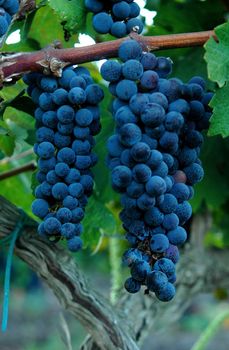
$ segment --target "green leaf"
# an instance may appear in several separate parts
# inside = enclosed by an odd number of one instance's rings
[[[15,136],[11,135],[0,135],[0,148],[3,153],[7,156],[11,156],[13,154],[15,147]]]
[[[219,136],[216,137],[206,138],[200,157],[203,163],[203,166],[205,173],[204,179],[199,183],[195,187],[195,195],[191,202],[194,211],[198,210],[204,202],[209,208],[213,209],[217,208],[228,200],[229,196],[229,165],[228,161],[229,151],[229,139],[223,139]]]
[[[217,90],[213,98],[210,103],[210,105],[213,109],[213,114],[211,118],[211,123],[208,135],[213,136],[219,134],[225,137],[229,136],[229,106],[228,102],[229,90],[229,82],[227,82],[225,86],[222,88]]]
[[[162,51],[160,52],[160,56],[170,57],[173,62],[173,69],[171,77],[175,77],[180,79],[185,83],[189,81],[193,76],[202,76],[206,80],[208,89],[213,90],[216,84],[208,80],[207,72],[206,63],[203,58],[204,52],[203,48],[193,48],[191,49],[177,49]]]
[[[209,78],[213,81],[217,82],[221,88],[229,78],[229,44],[228,46],[229,38],[229,22],[221,25],[215,28],[215,32],[218,39],[217,43],[214,38],[210,38],[205,45],[206,53],[204,57],[207,63],[208,71]]]
[[[39,170],[35,170],[32,174],[31,177],[31,189],[34,196],[35,194],[35,190],[36,188],[39,184],[38,179],[37,181],[36,175],[38,171]]]
[[[49,0],[49,4],[52,9],[57,13],[63,25],[65,30],[71,33],[77,33],[85,23],[85,19],[86,11],[84,4],[84,0],[73,0],[69,1],[63,0]]]
[[[191,9],[185,4],[178,4],[172,1],[162,1],[160,6],[159,6],[157,15],[154,22],[156,27],[153,28],[156,32],[163,29],[164,33],[172,33],[176,27],[176,32],[188,32],[192,30],[193,26],[195,27],[197,31],[201,29],[199,22],[199,17],[197,16],[195,11],[190,11],[187,17],[187,11]],[[184,15],[187,18],[184,22]]]
[[[200,1],[195,1],[179,2],[168,0],[163,0],[159,1],[147,1],[151,4],[150,8],[151,10],[155,9],[157,12],[157,16],[155,17],[154,24],[150,29],[149,33],[152,34],[181,33],[195,31],[207,30],[216,26],[224,20],[223,17],[225,11],[223,6],[218,0]],[[209,18],[211,20],[211,24],[209,27]]]
[[[35,122],[33,117],[32,119],[32,116],[24,112],[24,113],[11,107],[8,107],[5,113],[4,114],[4,120],[9,120],[13,122],[20,127],[26,130],[29,130],[34,128],[34,124]]]
[[[7,135],[8,134],[9,130],[1,126],[0,127],[0,135]]]
[[[23,208],[28,214],[31,214],[31,205],[33,197],[30,187],[31,177],[31,173],[24,173],[19,175],[11,177],[1,181],[0,194],[19,207]],[[19,161],[14,161],[11,165],[7,164],[0,164],[0,172],[4,172],[4,171],[12,169],[12,164],[14,168],[22,165]],[[0,148],[2,147],[1,136],[0,137]]]
[[[102,203],[93,195],[90,199],[88,204],[86,208],[86,213],[83,222],[84,229],[83,234],[83,241],[88,245],[93,245],[97,244],[102,232],[109,235],[116,233],[116,221],[113,215],[107,207]]]
[[[11,52],[18,52],[22,51],[24,52],[28,52],[36,50],[40,50],[41,48],[38,41],[31,38],[29,38],[25,41],[21,41],[17,43],[13,44],[5,44],[3,48],[4,51]]]
[[[10,107],[12,107],[18,110],[26,113],[32,116],[34,116],[34,114],[36,107],[32,100],[27,96],[16,97],[10,104]]]
[[[6,108],[15,102],[15,100],[19,99],[23,94],[24,96],[24,90],[25,89],[21,90],[17,96],[13,96],[15,97],[8,99],[10,100],[5,100],[1,102],[0,107],[0,119],[3,119],[3,116],[5,112]],[[4,90],[2,94],[1,92],[1,96],[3,97],[5,91]]]
[[[110,172],[106,164],[107,149],[106,144],[108,139],[112,134],[114,130],[113,119],[112,121],[112,116],[108,113],[104,111],[107,115],[103,113],[102,124],[102,129],[96,140],[95,152],[100,160],[93,170],[93,172],[95,175],[95,181],[96,185],[95,190],[100,199],[101,199],[107,203],[112,199],[112,194],[111,196],[112,191],[110,181]]]
[[[145,8],[151,11],[153,11],[157,10],[159,6],[160,0],[155,0],[152,2],[151,0],[147,0],[146,3]]]
[[[39,43],[40,47],[44,48],[44,47],[51,44],[56,40],[63,42],[65,40],[62,26],[61,25],[58,16],[53,9],[49,6],[44,6],[39,9],[36,13],[31,26],[30,30],[28,34],[28,38],[32,39]],[[75,38],[68,41],[65,45],[67,47],[72,47],[76,41]],[[42,22],[45,25],[41,25]],[[66,0],[65,3],[66,5]]]
[[[27,136],[25,139],[25,142],[29,144],[30,145],[34,146],[34,145],[36,142],[36,129],[34,128],[32,129],[28,129],[27,132],[28,135]]]
[[[107,88],[103,85],[103,89],[105,93],[105,97],[102,103],[101,114],[101,119],[102,129],[98,136],[97,135],[96,140],[95,153],[97,154],[99,161],[93,170],[95,177],[95,192],[102,202],[108,203],[117,199],[118,201],[118,195],[112,190],[111,186],[110,175],[110,171],[106,165],[107,149],[106,145],[109,137],[113,134],[114,130],[114,121],[111,112],[110,113],[111,96]]]
[[[40,10],[37,8],[36,9],[32,11],[27,15],[25,20],[23,24],[23,26],[20,32],[21,37],[21,41],[26,42],[28,38],[28,34],[32,25],[36,12],[36,11]]]

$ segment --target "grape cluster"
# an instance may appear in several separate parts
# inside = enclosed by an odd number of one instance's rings
[[[92,22],[94,28],[98,33],[105,34],[109,33],[116,37],[120,38],[125,36],[133,30],[139,33],[141,33],[143,29],[143,23],[138,17],[140,13],[140,8],[137,3],[132,0],[85,0],[85,4],[86,8],[94,14]]]
[[[38,158],[38,170],[36,177],[39,183],[35,190],[36,199],[31,206],[34,214],[43,220],[38,229],[39,234],[53,239],[66,238],[69,251],[78,251],[82,246],[80,235],[83,227],[80,223],[84,216],[84,209],[93,190],[93,175],[90,170],[97,161],[97,157],[92,151],[95,141],[93,136],[98,134],[100,130],[100,111],[98,105],[104,96],[103,91],[93,80],[88,70],[83,67],[69,67],[64,70],[61,79],[37,73],[31,73],[24,76],[24,81],[28,86],[28,93],[37,106],[35,111],[36,127],[36,136],[37,142],[34,146],[34,150]]]
[[[179,258],[179,246],[183,245],[187,238],[187,232],[183,226],[191,216],[192,208],[188,201],[194,195],[193,186],[202,180],[204,173],[199,156],[201,146],[203,142],[201,131],[208,128],[211,114],[208,104],[213,94],[205,91],[205,81],[200,77],[194,77],[186,84],[175,78],[167,79],[172,70],[172,63],[170,59],[163,57],[157,57],[152,53],[143,52],[138,42],[134,40],[127,40],[120,45],[119,52],[119,61],[109,60],[105,62],[101,68],[101,76],[109,82],[109,89],[115,98],[113,102],[113,115],[117,131],[108,140],[108,154],[107,163],[111,170],[112,184],[114,190],[121,194],[121,202],[123,209],[120,214],[126,234],[126,238],[131,246],[123,255],[123,263],[130,267],[131,277],[126,280],[125,287],[128,292],[135,293],[139,291],[142,285],[146,285],[146,292],[153,291],[160,301],[169,301],[174,297],[175,293],[174,283],[176,279],[175,266]]]
[[[19,0],[0,0],[0,37],[2,37],[7,31],[10,24],[12,20],[12,16],[16,14],[18,12],[19,8]]]

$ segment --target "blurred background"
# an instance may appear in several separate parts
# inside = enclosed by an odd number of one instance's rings
[[[8,328],[7,332],[0,335],[0,350],[58,350],[71,349],[67,345],[67,336],[70,332],[71,336],[72,349],[77,350],[84,339],[86,333],[83,327],[68,313],[63,310],[50,290],[44,285],[40,281],[33,272],[29,270],[27,266],[15,257],[13,268],[13,276],[11,285],[10,308]],[[215,317],[221,314],[224,309],[229,308],[228,303],[225,299],[219,300],[224,296],[220,295],[201,294],[192,301],[190,306],[183,316],[178,322],[174,322],[166,329],[156,332],[151,332],[144,343],[143,350],[191,350],[193,346]],[[93,286],[97,287],[99,291],[107,297],[109,296],[111,284],[110,282],[109,261],[109,257],[104,251],[92,256],[84,254],[78,254],[76,258],[77,262],[84,271]],[[218,327],[216,335],[212,336],[208,345],[203,349],[210,350],[228,350],[229,344],[229,317]],[[1,269],[1,278],[4,274],[3,268]],[[2,287],[2,277],[0,283]]]
[[[102,105],[102,132],[97,137],[96,152],[101,160],[94,170],[96,186],[95,194],[90,200],[84,221],[84,250],[75,256],[76,261],[94,286],[107,297],[113,299],[129,272],[121,266],[121,256],[126,246],[118,215],[120,209],[117,194],[110,188],[109,173],[105,165],[106,141],[113,131],[113,123],[111,113],[111,98],[108,93],[106,84],[99,75],[99,68],[104,61],[84,65],[89,68],[94,79],[102,84],[106,95]],[[86,334],[80,324],[70,315],[63,311],[52,293],[22,261],[14,257],[12,272],[9,323],[6,334],[0,333],[0,350],[58,350],[69,349],[66,342],[68,332],[72,335],[72,349],[78,349]],[[32,114],[34,106],[28,103],[24,84],[20,79],[15,85],[7,87],[0,91],[1,106],[0,111],[0,194],[32,215],[30,208],[33,198],[33,190],[36,185],[34,169],[36,161],[32,148],[35,142],[34,121]],[[224,249],[229,247],[229,140],[219,136],[209,137],[205,134],[206,140],[201,157],[205,171],[205,179],[195,187],[195,196],[192,202],[194,215],[208,215],[211,219],[211,226],[205,234],[204,243],[206,248]],[[229,8],[227,1],[209,0],[176,0],[135,0],[141,7],[141,13],[146,25],[144,35],[154,35],[209,30],[222,23],[228,18]],[[60,17],[46,1],[37,1],[38,8],[30,13],[24,21],[14,23],[3,50],[8,51],[32,51],[45,47],[57,39],[63,42],[64,47],[81,46],[114,39],[108,35],[102,36],[95,33],[91,25],[91,14],[82,15],[81,29],[76,32],[65,42]],[[172,326],[157,333],[150,334],[144,345],[143,350],[190,350],[204,330],[208,327],[213,318],[229,307],[226,291],[217,290],[214,295],[203,294],[195,298],[179,322],[174,322]],[[204,59],[204,48],[189,48],[163,51],[156,55],[171,57],[174,63],[172,76],[180,78],[185,82],[195,75],[200,75],[207,79],[207,71]],[[209,350],[229,350],[229,316],[218,327],[217,332],[204,349]],[[0,245],[0,306],[2,302],[4,273],[7,248]],[[28,171],[19,172],[19,175],[4,179],[4,173],[26,165]],[[216,85],[208,80],[208,89],[213,91]]]

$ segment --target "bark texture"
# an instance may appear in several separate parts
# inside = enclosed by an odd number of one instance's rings
[[[229,258],[228,251],[215,250],[205,251],[201,248],[195,248],[191,245],[187,247],[178,266],[177,295],[171,303],[161,303],[152,295],[144,295],[144,290],[136,295],[132,295],[122,292],[117,305],[114,307],[89,284],[71,256],[67,251],[48,241],[39,237],[36,232],[37,223],[27,216],[24,228],[16,243],[15,254],[29,265],[47,284],[54,293],[63,307],[76,317],[84,326],[89,334],[80,350],[137,350],[151,330],[167,326],[180,317],[189,304],[193,296],[201,292],[211,292],[218,288],[229,289]],[[1,196],[0,199],[0,239],[6,237],[12,232],[20,217],[20,210]]]
[[[32,71],[41,71],[45,73],[51,73],[55,75],[60,76],[64,67],[69,64],[77,64],[94,61],[106,58],[112,58],[117,57],[120,44],[128,38],[124,38],[83,47],[66,49],[55,49],[50,47],[36,52],[18,53],[3,53],[0,57],[0,83],[2,84],[11,78],[17,79],[24,73]],[[205,31],[201,32],[153,36],[141,36],[134,33],[130,34],[130,37],[137,40],[142,46],[145,51],[159,50],[164,49],[203,46],[210,37],[214,37],[217,41],[214,31]]]

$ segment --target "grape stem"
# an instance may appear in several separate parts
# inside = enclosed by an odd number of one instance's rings
[[[0,173],[0,181],[4,180],[11,177],[18,175],[22,173],[30,171],[34,171],[36,168],[36,166],[34,162],[30,162],[26,164],[12,169],[11,170]]]
[[[0,160],[0,166],[3,165],[8,164],[16,160],[18,160],[31,156],[33,156],[34,153],[33,148],[31,148],[21,153],[14,155],[10,157],[4,157],[4,158]]]
[[[119,45],[128,38],[120,39],[77,48],[61,49],[48,48],[36,52],[22,53],[2,53],[0,64],[0,83],[3,84],[5,82],[18,79],[22,74],[31,71],[41,71],[46,73],[50,72],[56,75],[60,75],[63,67],[68,64],[77,64],[94,61],[107,58],[112,58],[117,57]],[[213,30],[211,31],[206,31],[189,33],[153,36],[141,36],[134,33],[130,33],[130,37],[138,41],[143,47],[143,49],[150,51],[155,51],[164,49],[181,48],[199,46],[203,46],[207,40],[211,37],[217,40],[216,36]]]

